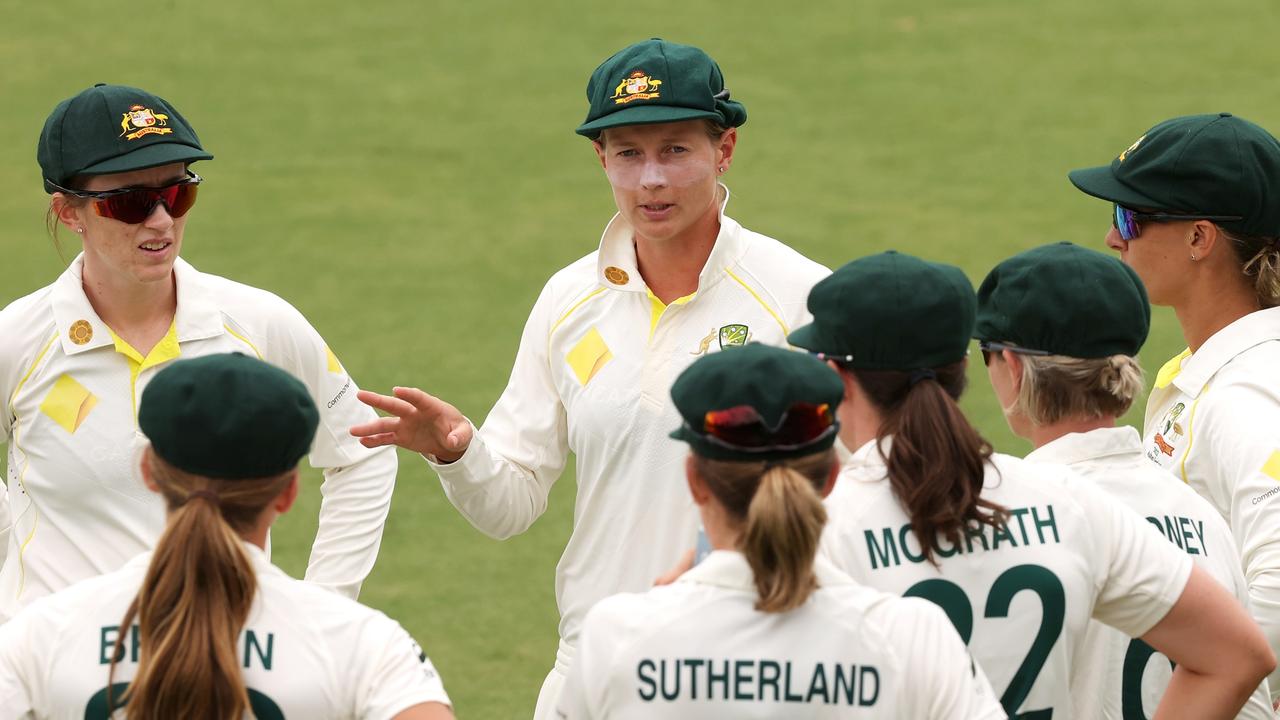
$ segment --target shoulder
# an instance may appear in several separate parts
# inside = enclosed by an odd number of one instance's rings
[[[193,277],[201,287],[225,314],[239,319],[248,316],[269,320],[273,320],[302,318],[300,312],[287,301],[270,291],[216,275],[198,271],[192,268]]]
[[[606,633],[616,638],[653,628],[656,619],[671,611],[684,608],[689,589],[687,583],[676,582],[666,586],[656,587],[642,593],[621,593],[609,596],[596,603],[588,613],[584,622],[584,629],[590,627],[595,633]]]
[[[0,345],[0,367],[21,356],[38,352],[40,345],[47,341],[54,331],[55,325],[52,304],[52,286],[47,286],[14,301],[0,311],[0,337],[5,339]]]
[[[51,594],[35,599],[2,627],[24,628],[28,633],[48,640],[51,645],[59,633],[69,627],[98,622],[117,623],[141,586],[147,567],[146,563],[134,560],[116,571],[80,581]]]
[[[744,250],[739,262],[740,267],[767,283],[784,283],[788,285],[803,286],[806,293],[810,287],[832,273],[829,269],[782,242],[766,235],[739,226],[739,236]]]

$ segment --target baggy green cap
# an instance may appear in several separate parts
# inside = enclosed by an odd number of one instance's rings
[[[1241,221],[1217,221],[1224,229],[1249,235],[1280,236],[1280,142],[1262,127],[1228,113],[1176,117],[1157,124],[1121,153],[1109,165],[1071,171],[1068,178],[1081,192],[1131,208],[1162,211],[1195,216],[1239,216]]]
[[[746,122],[746,109],[741,103],[730,100],[719,65],[700,49],[655,38],[631,45],[610,57],[593,72],[587,87],[587,95],[590,106],[586,121],[576,129],[576,133],[595,140],[603,129],[628,125],[652,124],[709,118],[726,127],[737,127]]]
[[[1034,248],[999,263],[983,281],[977,293],[978,309],[974,337],[979,340],[1012,343],[1022,347],[1075,358],[1103,358],[1115,355],[1136,356],[1146,340],[1150,325],[1150,308],[1145,288],[1135,272],[1115,257],[1065,242]]]
[[[144,390],[138,414],[138,423],[158,456],[183,471],[212,478],[234,480],[262,478],[277,475],[295,468],[312,444],[319,419],[318,410],[305,385],[282,369],[239,353],[210,355],[190,360],[180,360],[159,372]]]
[[[150,168],[177,162],[187,163],[214,158],[202,147],[194,130],[168,101],[137,88],[99,83],[58,104],[45,122],[38,142],[37,159],[42,171],[45,191],[51,194],[57,190],[53,185],[65,187],[77,176],[110,174]]]
[[[787,339],[792,345],[835,357],[850,357],[843,365],[857,369],[906,371],[941,367],[960,361],[966,356],[973,328],[976,304],[972,284],[958,267],[923,260],[892,251],[853,260],[814,286],[809,295],[807,305],[814,322],[792,332]]]
[[[670,437],[687,442],[696,454],[712,459],[743,461],[777,460],[808,455],[826,450],[833,446],[838,430],[838,422],[833,423],[831,430],[809,444],[799,447],[761,452],[739,451],[708,440],[703,430],[707,413],[743,406],[753,407],[768,428],[777,428],[794,404],[828,405],[833,416],[843,396],[843,381],[829,366],[811,355],[757,343],[730,348],[699,358],[676,379],[671,391],[673,401],[683,420],[682,426],[671,433]]]

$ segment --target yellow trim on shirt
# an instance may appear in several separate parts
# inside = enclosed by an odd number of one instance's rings
[[[259,360],[263,359],[262,354],[254,344],[245,337],[239,333],[238,333],[228,325],[224,323],[224,329],[230,334],[251,348]]]
[[[1195,428],[1194,421],[1197,408],[1200,401],[1208,393],[1209,387],[1207,384],[1201,391],[1192,404],[1187,423],[1187,446],[1180,463],[1180,474],[1184,483],[1188,483],[1188,479],[1186,469],[1186,463],[1191,451],[1194,440],[1194,432]]]
[[[683,305],[686,304],[696,296],[697,292],[674,299],[670,304],[664,304],[650,289],[646,287],[646,291],[650,300],[651,319],[649,338],[652,339],[658,323],[661,317],[669,305]]]
[[[741,285],[774,319],[779,325],[783,331],[784,337],[790,333],[788,326],[781,318],[747,283],[731,270],[726,268],[726,273]]]
[[[21,445],[19,434],[20,420],[14,407],[17,395],[38,366],[59,335],[56,331],[41,349],[30,367],[18,383],[10,400],[10,407],[14,415],[12,441],[15,450],[22,452],[23,462],[17,473],[17,481],[23,493],[28,499],[28,504],[24,511],[29,510],[35,511],[32,528],[20,546],[18,558],[19,580],[16,598],[20,597],[25,585],[25,571],[24,552],[33,539],[38,525],[39,511],[30,499],[25,487],[25,472],[29,465],[29,456]],[[16,526],[17,518],[9,518],[12,527]]]
[[[601,286],[580,300],[572,306],[554,323],[549,332],[548,339],[565,320],[584,304],[591,299],[603,292],[606,288]]]
[[[9,402],[10,408],[13,408],[17,396],[20,391],[26,382],[34,372],[49,349],[54,341],[58,338],[59,334],[56,331],[53,336],[45,344],[39,352],[28,370],[17,384]]]
[[[1188,347],[1176,356],[1172,358],[1163,365],[1158,372],[1155,381],[1155,389],[1162,389],[1166,387],[1180,374],[1183,361],[1193,353]]]
[[[171,322],[167,332],[151,350],[145,358],[126,341],[108,327],[108,331],[114,343],[115,350],[128,360],[130,369],[131,404],[134,412],[135,424],[137,419],[137,407],[136,384],[141,372],[152,367],[179,357],[181,352],[176,333],[176,320]]]

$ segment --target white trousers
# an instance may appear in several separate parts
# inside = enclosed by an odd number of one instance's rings
[[[538,696],[534,714],[534,720],[559,720],[557,713],[557,705],[563,688],[567,680],[574,653],[574,648],[561,639],[558,646],[555,664],[544,680]]]

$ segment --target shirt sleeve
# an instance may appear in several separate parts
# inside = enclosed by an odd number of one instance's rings
[[[1250,612],[1264,632],[1272,649],[1280,654],[1280,400],[1273,389],[1247,381],[1216,390],[1210,386],[1205,392],[1214,393],[1213,404],[1201,407],[1191,453],[1205,452],[1206,457],[1192,459],[1213,474],[1205,481],[1230,504],[1229,527],[1238,547],[1249,598]],[[1272,698],[1280,697],[1280,668],[1269,677]]]
[[[1093,563],[1094,581],[1097,598],[1092,617],[1132,637],[1142,636],[1167,615],[1186,587],[1193,565],[1191,558],[1166,540],[1162,534],[1152,531],[1149,523],[1135,512],[1082,479],[1074,478],[1070,483],[1071,491],[1092,530],[1093,547],[1090,554]]]
[[[451,706],[451,701],[433,664],[421,648],[397,622],[379,614],[353,658],[362,668],[359,679],[354,716],[366,720],[389,720],[402,711],[420,704],[435,703]]]
[[[16,619],[0,623],[0,720],[15,720],[39,717],[37,703],[38,683],[42,681],[36,669],[40,666],[36,649],[41,646],[29,643],[31,614],[28,613]]]
[[[553,309],[550,282],[535,304],[524,329],[509,383],[462,457],[453,463],[441,464],[426,458],[438,475],[447,498],[475,528],[500,540],[525,532],[546,509],[550,490],[564,469],[568,453],[566,413],[552,378],[548,358]]]
[[[310,465],[323,470],[322,499],[317,532],[305,575],[307,581],[322,585],[354,599],[376,560],[393,493],[397,466],[394,448],[365,449],[349,432],[350,427],[376,419],[376,413],[356,399],[357,385],[321,337],[297,310],[286,305],[278,322],[273,323],[265,360],[277,364],[299,378],[308,388],[319,409],[320,421],[310,456]]]
[[[943,611],[930,602],[913,598],[893,598],[900,620],[893,624],[907,635],[900,648],[904,661],[904,717],[937,720],[963,719],[970,720],[1003,719],[1007,717],[982,670],[973,659]]]

